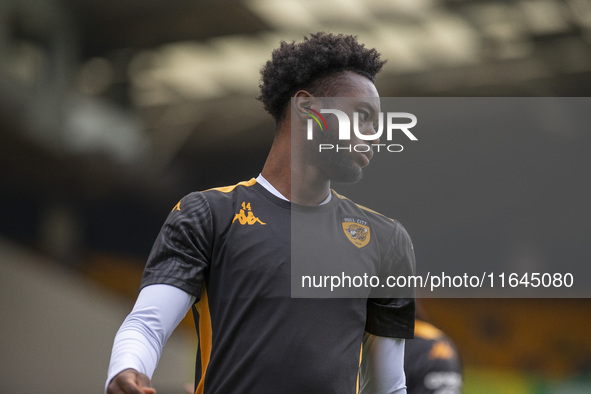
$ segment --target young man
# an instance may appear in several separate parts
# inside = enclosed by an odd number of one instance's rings
[[[148,261],[136,305],[116,335],[107,382],[107,393],[152,393],[150,379],[167,338],[192,305],[200,342],[197,356],[196,393],[355,393],[360,389],[374,393],[406,393],[403,368],[404,339],[413,337],[414,300],[409,298],[347,298],[327,299],[291,298],[292,217],[315,229],[321,237],[310,236],[310,244],[302,248],[303,257],[320,262],[335,257],[351,268],[363,263],[369,269],[410,273],[414,267],[414,254],[409,236],[399,223],[357,205],[331,191],[330,181],[354,182],[360,179],[363,167],[369,163],[373,153],[320,154],[305,138],[305,126],[311,110],[320,111],[318,97],[347,97],[355,99],[365,108],[359,127],[364,134],[371,134],[379,112],[379,97],[373,81],[384,63],[375,49],[367,49],[352,36],[317,33],[296,44],[283,42],[263,69],[260,99],[277,124],[275,139],[261,174],[257,178],[231,186],[188,195],[175,206],[161,230]],[[348,227],[343,218],[359,219],[368,232],[363,240],[355,242],[344,230]],[[333,130],[319,137],[331,140],[337,138]],[[296,99],[292,114],[291,97]]]

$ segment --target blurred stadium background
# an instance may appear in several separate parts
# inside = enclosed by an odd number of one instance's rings
[[[102,392],[113,335],[134,301],[145,258],[167,213],[188,192],[234,183],[258,175],[273,137],[273,123],[256,101],[260,68],[280,40],[300,39],[305,34],[322,30],[355,34],[369,46],[377,47],[389,61],[377,83],[381,96],[588,96],[591,91],[591,0],[325,0],[220,0],[0,0],[0,355],[0,393],[61,393]],[[425,168],[405,168],[406,178],[391,207],[371,207],[401,219],[413,236],[419,258],[453,259],[440,246],[463,243],[461,237],[493,220],[508,224],[506,235],[464,244],[473,250],[495,241],[499,264],[559,258],[567,247],[585,264],[589,259],[589,137],[556,133],[553,140],[560,148],[537,155],[526,138],[513,162],[500,157],[473,177],[453,177],[434,203],[428,186],[418,187]],[[465,365],[465,393],[591,393],[591,303],[586,299],[538,300],[508,300],[432,299],[423,304],[432,321],[455,340]],[[195,338],[188,318],[169,343],[154,382],[160,393],[179,393],[192,376]],[[551,156],[553,166],[541,166],[539,175],[511,190],[480,185],[495,181],[495,171]],[[465,194],[473,188],[482,193],[480,201],[497,203],[494,209],[485,206],[465,208],[457,203],[455,190]],[[470,155],[438,156],[451,171],[470,166]],[[546,238],[539,219],[547,208],[561,236]],[[445,231],[432,217],[443,211],[450,214]],[[493,148],[502,152],[518,136],[507,136]],[[479,155],[480,144],[463,146],[464,151]]]

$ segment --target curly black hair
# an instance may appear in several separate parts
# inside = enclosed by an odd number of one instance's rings
[[[332,87],[336,85],[339,73],[343,71],[351,71],[367,77],[373,82],[376,74],[380,71],[385,61],[380,59],[380,53],[375,49],[367,49],[364,44],[359,43],[356,36],[318,32],[307,37],[300,43],[281,41],[280,47],[273,51],[272,57],[261,70],[261,94],[257,99],[263,102],[265,110],[270,113],[278,124],[284,119],[290,98],[299,90],[304,89],[320,96],[330,96]]]

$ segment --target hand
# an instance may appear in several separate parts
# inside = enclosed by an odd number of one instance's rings
[[[115,376],[109,384],[107,390],[107,394],[156,394],[156,390],[151,387],[151,382],[148,376],[132,369],[126,369]]]

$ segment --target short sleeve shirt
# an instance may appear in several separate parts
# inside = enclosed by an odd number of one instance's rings
[[[154,245],[144,272],[142,287],[154,284],[167,284],[177,287],[198,298],[194,310],[199,340],[197,359],[196,384],[197,393],[356,393],[361,346],[364,330],[376,335],[403,338],[412,338],[414,327],[414,298],[292,298],[291,293],[291,221],[293,205],[271,194],[254,179],[233,186],[192,193],[183,198],[171,211]],[[352,248],[345,254],[348,261],[362,253],[370,253],[378,269],[385,264],[394,264],[409,270],[414,269],[414,255],[408,234],[399,223],[359,206],[335,193],[330,202],[319,207],[315,213],[320,216],[310,215],[311,227],[322,217],[322,223],[334,222],[334,228],[321,229],[323,234],[333,232],[339,244]],[[372,231],[373,240],[358,248],[347,236],[342,219],[362,219]]]

